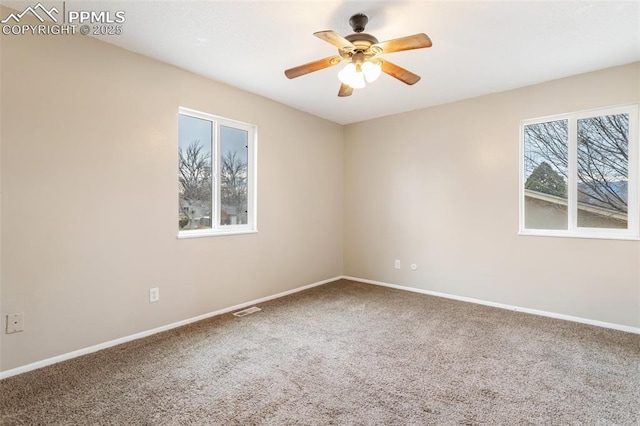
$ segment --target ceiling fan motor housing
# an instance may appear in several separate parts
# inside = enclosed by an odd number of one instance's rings
[[[345,36],[345,38],[355,46],[355,49],[347,49],[349,50],[342,49],[338,49],[340,55],[344,58],[348,58],[352,57],[355,53],[360,52],[366,52],[368,56],[373,56],[382,52],[381,48],[380,50],[375,48],[378,46],[370,47],[378,43],[377,38],[370,34],[364,33],[357,33]]]
[[[378,43],[377,38],[370,34],[363,32],[368,21],[368,17],[361,13],[351,16],[349,23],[355,33],[344,37],[355,46],[355,50],[345,50],[339,49],[340,55],[345,58],[349,58],[358,52],[367,52],[369,57],[382,52],[380,51],[373,52],[368,49],[373,45]]]

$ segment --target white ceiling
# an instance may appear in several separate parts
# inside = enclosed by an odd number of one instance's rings
[[[100,0],[91,2],[66,1],[66,10],[124,10],[126,14],[122,35],[101,37],[105,41],[265,97],[338,123],[345,124],[514,88],[640,60],[640,2],[604,1],[424,1],[122,1]],[[284,69],[336,54],[336,48],[311,35],[317,31],[331,29],[343,35],[351,34],[348,18],[359,11],[370,16],[366,31],[382,41],[422,32],[431,37],[433,48],[386,54],[389,60],[423,77],[415,86],[408,86],[386,75],[347,98],[337,98],[339,65],[291,80],[284,77]],[[17,9],[34,2],[1,1]],[[42,1],[46,5],[62,2]]]

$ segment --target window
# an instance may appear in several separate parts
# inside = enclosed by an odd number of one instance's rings
[[[230,120],[185,108],[180,108],[178,126],[179,141],[178,146],[178,174],[179,202],[178,221],[179,237],[193,237],[256,232],[255,186],[256,178],[256,130],[255,126]]]
[[[638,213],[638,106],[622,107],[588,111],[525,121],[521,122],[520,197],[520,234],[625,239],[638,239],[639,218]]]

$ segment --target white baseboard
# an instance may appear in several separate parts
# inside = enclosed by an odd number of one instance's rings
[[[92,346],[8,370],[0,373],[0,380],[94,352],[124,343],[142,338],[212,317],[234,311],[299,292],[307,289],[326,284],[340,279],[344,279],[401,290],[461,301],[536,315],[613,329],[636,334],[640,334],[640,328],[588,319],[550,312],[499,303],[416,288],[349,276],[339,276],[307,285],[283,292],[250,301],[159,327]]]
[[[472,303],[493,307],[536,315],[558,319],[597,326],[636,334],[640,334],[640,328],[577,317],[556,313],[527,308],[477,299],[432,291],[428,290],[405,286],[348,276],[343,276],[340,278],[354,281],[418,293],[450,299]]]
[[[94,352],[124,343],[142,338],[212,317],[245,308],[249,306],[261,303],[282,297],[308,289],[341,279],[341,275],[340,276],[317,282],[280,293],[236,305],[159,327],[92,346],[74,351],[5,371],[0,372],[0,380],[47,366]]]

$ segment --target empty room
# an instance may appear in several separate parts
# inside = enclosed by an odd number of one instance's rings
[[[639,198],[640,2],[634,1],[0,1],[0,425],[508,425],[512,424],[637,425],[640,420],[640,203]]]

